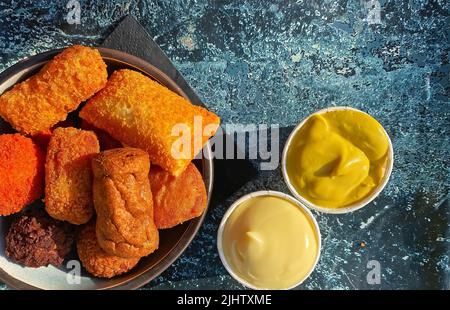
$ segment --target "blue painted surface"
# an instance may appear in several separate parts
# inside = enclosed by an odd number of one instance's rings
[[[1,1],[0,6],[0,71],[26,56],[75,43],[99,45],[124,15],[133,14],[145,27],[182,73],[210,109],[220,115],[224,123],[280,123],[283,142],[292,127],[309,114],[321,108],[337,105],[347,105],[367,111],[381,122],[393,140],[395,156],[394,171],[386,188],[375,201],[363,209],[347,215],[335,216],[316,213],[323,235],[322,257],[315,272],[300,288],[305,289],[405,289],[435,288],[450,289],[450,214],[449,205],[450,93],[449,74],[450,2],[442,0],[379,1],[381,8],[381,24],[367,24],[367,11],[361,1],[214,1],[199,0],[195,1],[98,1],[81,1],[81,25],[69,25],[66,21],[66,1]],[[218,257],[215,239],[218,224],[227,207],[237,198],[249,192],[262,189],[272,189],[288,192],[279,169],[271,172],[261,172],[251,181],[221,202],[212,205],[200,232],[188,249],[175,264],[144,288],[242,288],[228,276]],[[368,285],[366,278],[369,260],[380,261],[382,276],[380,285]]]

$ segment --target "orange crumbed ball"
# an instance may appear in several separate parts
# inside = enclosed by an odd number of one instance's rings
[[[45,155],[39,147],[30,139],[18,134],[5,134],[0,136],[0,216],[8,215],[19,212],[26,206],[42,196],[43,191],[44,169]]]
[[[24,81],[15,85],[12,89],[7,91],[0,96],[0,116],[19,132],[30,136],[49,129],[57,123],[66,119],[68,113],[76,110],[80,103],[88,99],[106,85],[107,77],[106,65],[97,49],[76,45],[64,50],[50,61],[36,74]]]

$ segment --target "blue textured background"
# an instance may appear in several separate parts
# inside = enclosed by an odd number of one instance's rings
[[[381,24],[369,25],[365,19],[367,13],[361,1],[217,1],[198,0],[191,1],[81,1],[81,25],[69,25],[66,21],[66,1],[0,1],[0,71],[5,69],[24,57],[75,43],[99,45],[125,15],[132,14],[140,21],[182,73],[210,109],[220,115],[224,123],[276,123],[285,128],[281,133],[284,140],[292,127],[309,114],[321,108],[336,105],[348,105],[367,111],[383,124],[394,143],[395,160],[393,174],[386,188],[375,201],[363,209],[347,215],[335,216],[316,213],[323,236],[322,257],[314,273],[300,288],[309,289],[412,289],[431,288],[450,289],[450,212],[449,207],[450,91],[449,76],[450,2],[443,0],[381,1]],[[254,190],[271,189],[288,192],[279,170],[261,173],[230,196],[212,205],[200,232],[188,249],[175,264],[144,288],[243,288],[228,276],[218,257],[215,240],[218,223],[226,209],[236,198]],[[369,260],[379,260],[383,277],[380,285],[369,285],[366,280]]]

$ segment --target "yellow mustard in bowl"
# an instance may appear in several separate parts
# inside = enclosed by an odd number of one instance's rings
[[[352,109],[338,109],[321,113],[313,114],[299,129],[292,138],[285,159],[285,172],[291,184],[300,196],[309,202],[321,207],[330,208],[340,208],[354,204],[368,196],[380,185],[386,172],[390,142],[388,136],[379,122],[369,115],[358,110]]]
[[[318,260],[320,249],[320,234],[317,224],[309,210],[298,205],[293,198],[289,199],[269,194],[270,195],[260,195],[246,199],[238,204],[226,219],[220,238],[219,245],[225,266],[232,275],[249,287],[259,289],[288,289],[296,286],[309,276]]]

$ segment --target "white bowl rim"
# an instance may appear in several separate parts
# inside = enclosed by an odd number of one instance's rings
[[[355,211],[364,207],[374,200],[382,191],[388,182],[393,169],[394,157],[393,144],[386,130],[376,118],[364,111],[348,106],[336,106],[334,107],[330,107],[319,110],[311,114],[302,120],[293,130],[290,134],[285,144],[282,155],[282,172],[284,180],[290,191],[294,196],[296,198],[305,205],[310,208],[317,211],[330,214],[343,214]],[[311,202],[299,194],[289,179],[286,168],[286,162],[287,152],[292,141],[297,132],[301,129],[312,116],[339,110],[349,110],[359,112],[369,116],[379,122],[388,140],[388,161],[385,174],[381,182],[374,191],[363,199],[345,207],[334,208],[322,207]]]
[[[312,273],[315,269],[320,259],[322,246],[320,229],[316,219],[310,210],[299,201],[293,197],[285,193],[271,190],[262,190],[260,191],[252,192],[241,197],[232,204],[227,210],[220,223],[217,235],[217,247],[221,261],[228,273],[237,281],[250,289],[259,290],[267,290],[267,288],[260,288],[248,282],[237,275],[228,263],[223,252],[222,237],[224,228],[229,217],[233,213],[235,209],[245,201],[252,198],[262,196],[272,196],[285,199],[292,203],[304,212],[312,223],[317,237],[318,247],[316,258],[309,272],[305,276],[292,286],[282,289],[285,290],[290,290],[302,284]]]

